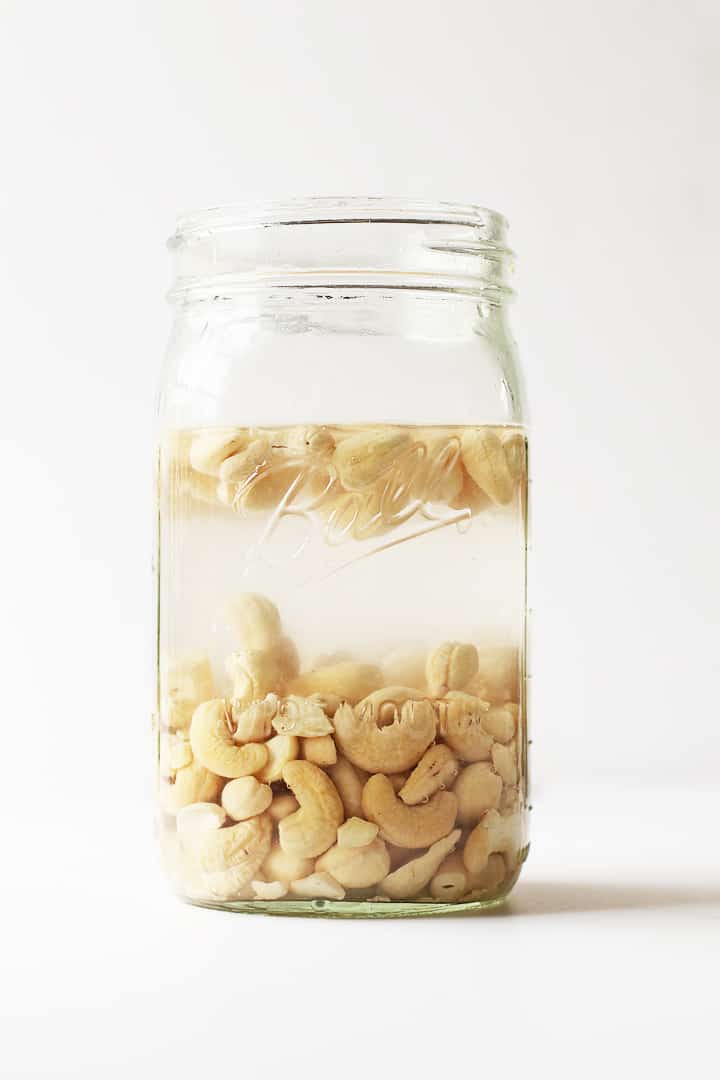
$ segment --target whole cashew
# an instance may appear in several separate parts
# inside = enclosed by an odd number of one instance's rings
[[[197,761],[193,760],[190,764],[180,769],[166,781],[161,782],[159,801],[167,814],[176,814],[185,806],[198,802],[215,802],[219,796],[222,786],[222,779],[204,767]]]
[[[282,777],[300,803],[300,809],[279,822],[278,831],[280,846],[288,853],[307,858],[319,856],[335,842],[338,827],[344,819],[344,809],[340,796],[330,778],[318,767],[307,761],[290,761],[283,770]]]
[[[381,884],[382,891],[392,899],[399,900],[414,897],[428,884],[444,860],[454,849],[461,835],[461,830],[456,829],[447,836],[435,842],[423,855],[408,862],[387,876]]]
[[[514,736],[516,724],[516,715],[514,711],[514,707],[509,704],[504,706],[492,706],[488,709],[483,718],[483,728],[495,741],[505,744],[509,742]]]
[[[251,818],[266,811],[272,802],[273,794],[269,785],[262,784],[253,776],[246,776],[241,778],[235,779],[226,784],[222,792],[221,801],[223,807],[229,817],[238,822]]]
[[[233,727],[224,699],[214,699],[198,706],[193,715],[190,732],[190,740],[194,756],[200,763],[219,776],[230,778],[245,776],[259,771],[266,763],[269,755],[265,743],[249,743],[238,747],[233,738]]]
[[[493,740],[485,731],[482,725],[483,718],[489,707],[487,703],[463,692],[449,692],[444,700],[437,702],[439,720],[438,729],[445,742],[452,748],[461,760],[472,762],[490,759],[493,745]]]
[[[451,786],[460,769],[451,748],[443,744],[437,744],[430,747],[425,753],[405,783],[398,792],[400,799],[407,805],[417,805],[429,799],[435,792]]]
[[[461,856],[456,852],[452,852],[442,863],[434,875],[430,883],[430,895],[437,900],[457,900],[467,891],[469,874],[465,868]]]
[[[486,429],[466,429],[463,433],[461,442],[463,463],[467,471],[477,485],[497,504],[504,505],[511,501],[515,488],[515,483],[509,467],[504,446],[497,434]]]
[[[367,778],[366,774],[361,773],[345,758],[339,756],[336,764],[332,765],[327,770],[340,795],[344,808],[346,818],[362,816],[362,791]]]
[[[478,762],[469,765],[461,772],[452,790],[458,799],[458,822],[462,825],[475,825],[487,810],[497,808],[500,802],[503,787],[502,780],[493,770],[488,762]]]
[[[510,702],[518,702],[520,698],[520,656],[517,648],[509,647],[478,649],[478,671],[467,688],[468,692],[493,704],[505,705]]]
[[[476,646],[454,642],[446,642],[428,655],[426,666],[426,679],[429,692],[432,697],[441,697],[451,690],[458,691],[464,689],[478,671],[478,656]]]
[[[295,735],[275,735],[262,745],[267,749],[268,755],[267,763],[256,774],[258,780],[262,783],[271,784],[281,780],[284,767],[299,756],[300,748],[300,741]]]
[[[328,734],[319,737],[309,738],[303,738],[301,741],[303,759],[320,766],[328,766],[337,762],[337,753],[335,743],[332,736]]]
[[[180,848],[195,870],[201,873],[204,881],[212,895],[232,894],[248,885],[265,858],[270,848],[272,828],[269,818],[265,814],[226,828],[180,833]]]
[[[399,773],[415,765],[435,737],[436,725],[435,710],[429,701],[406,700],[401,706],[399,718],[390,725],[379,727],[374,709],[361,704],[354,710],[348,705],[340,706],[334,718],[336,743],[341,751],[352,763],[369,772]]]
[[[361,847],[343,847],[337,844],[324,853],[316,862],[316,871],[326,871],[345,888],[366,888],[376,884],[388,875],[390,868],[390,858],[384,842],[379,837]]]
[[[363,791],[362,802],[364,816],[378,825],[382,838],[399,847],[410,848],[427,847],[450,832],[455,822],[457,811],[457,799],[451,792],[439,791],[425,804],[417,806],[406,806],[396,795],[388,778],[380,773],[369,778]]]
[[[193,436],[189,454],[190,464],[196,472],[215,477],[219,476],[223,462],[243,449],[249,443],[250,435],[247,430],[232,428],[205,430]]]
[[[367,430],[346,437],[339,442],[335,450],[333,460],[343,486],[350,491],[360,491],[372,485],[396,465],[400,454],[410,443],[410,435],[406,432],[379,428],[375,430]]]
[[[290,692],[307,697],[317,694],[324,695],[335,695],[343,701],[355,704],[372,691],[382,685],[383,678],[381,670],[377,666],[350,661],[342,661],[313,669],[300,675],[291,681],[288,688]]]
[[[268,598],[259,594],[247,593],[239,596],[232,602],[228,610],[229,621],[238,634],[245,650],[260,651],[270,650],[278,644],[282,635],[280,615],[276,606]]]

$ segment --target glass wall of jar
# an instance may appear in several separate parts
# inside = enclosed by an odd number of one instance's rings
[[[158,438],[158,831],[164,864],[177,893],[193,903],[234,910],[343,915],[410,915],[488,907],[509,894],[526,856],[527,759],[525,673],[527,446],[520,381],[506,315],[510,254],[503,217],[472,205],[404,203],[382,199],[316,199],[279,205],[211,210],[181,219],[170,244],[175,259],[174,322],[160,395]]]

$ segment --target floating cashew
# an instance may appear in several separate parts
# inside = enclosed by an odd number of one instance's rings
[[[260,900],[269,901],[281,899],[285,896],[288,890],[288,884],[281,881],[271,881],[267,882],[258,880],[253,880],[250,884],[256,899]]]
[[[463,864],[462,857],[456,852],[452,852],[442,863],[432,878],[430,885],[430,895],[437,900],[457,900],[467,891],[469,875]]]
[[[461,830],[456,829],[447,836],[435,842],[425,854],[406,863],[386,877],[381,884],[381,888],[391,899],[400,900],[417,895],[429,882],[445,859],[454,849],[461,835]]]
[[[478,669],[478,659],[477,650],[474,645],[451,642],[447,642],[431,652],[427,658],[426,669],[426,678],[429,692],[432,697],[442,697],[450,690],[461,691],[476,674]]]
[[[524,476],[526,472],[526,465],[527,447],[525,435],[518,433],[514,433],[504,440],[503,444],[509,472],[515,482],[520,481]]]
[[[269,754],[265,743],[250,743],[240,746],[236,745],[233,739],[233,728],[224,699],[214,699],[197,707],[193,715],[190,732],[190,740],[194,756],[204,766],[219,776],[230,778],[245,776],[259,771],[267,763]]]
[[[335,744],[332,735],[328,735],[312,738],[303,738],[301,741],[303,759],[320,766],[328,766],[334,764],[337,760],[337,753]]]
[[[437,791],[450,787],[458,773],[459,767],[452,750],[444,744],[437,744],[430,747],[425,753],[405,783],[398,792],[400,799],[407,805],[413,806],[426,801]]]
[[[340,796],[330,778],[318,767],[307,761],[291,761],[283,769],[282,778],[298,800],[300,809],[279,822],[278,831],[280,845],[286,852],[306,858],[318,857],[331,846],[336,839],[337,829],[344,819],[344,809]]]
[[[458,801],[458,822],[462,825],[475,825],[487,810],[497,808],[500,802],[503,786],[502,780],[487,762],[478,762],[469,765],[461,772],[453,788]]]
[[[439,720],[438,729],[444,740],[455,752],[461,760],[472,762],[490,759],[493,744],[493,740],[485,731],[482,725],[483,718],[489,707],[487,703],[463,692],[449,692],[446,698],[437,703]]]
[[[516,757],[517,748],[514,742],[512,742],[506,746],[499,743],[494,744],[492,750],[492,759],[494,767],[504,782],[511,787],[517,785],[518,775]]]
[[[331,455],[335,448],[335,439],[329,430],[325,427],[310,426],[308,427],[298,427],[291,430],[287,437],[287,448],[293,451],[315,455],[322,457]]]
[[[455,822],[457,811],[457,799],[451,792],[439,791],[425,804],[418,806],[407,806],[398,799],[387,777],[380,773],[369,778],[363,791],[362,804],[364,815],[367,819],[378,824],[382,838],[399,847],[410,848],[427,847],[450,832]]]
[[[399,718],[390,725],[379,727],[371,709],[360,706],[354,711],[349,705],[340,706],[334,718],[336,743],[343,754],[354,764],[370,772],[399,773],[415,765],[435,737],[436,719],[434,708],[430,702],[406,700],[401,706]]]
[[[494,704],[502,704],[520,701],[520,658],[518,650],[512,647],[498,647],[478,650],[478,671],[467,688],[473,695]]]
[[[405,650],[399,649],[390,653],[383,661],[383,671],[388,685],[411,687],[421,690],[426,686],[425,673],[426,656],[424,652],[417,650]]]
[[[509,705],[504,706],[491,706],[484,715],[482,723],[485,731],[496,741],[504,744],[510,741],[515,733],[516,721],[516,715],[514,709]]]
[[[372,842],[378,835],[378,825],[353,815],[338,828],[337,835],[337,846],[344,848],[351,848],[364,847]]]
[[[494,432],[480,429],[465,429],[461,440],[463,464],[475,483],[496,503],[504,505],[511,501],[515,488],[515,484],[508,464],[508,460],[502,442]]]
[[[178,770],[168,781],[161,784],[160,793],[160,801],[163,808],[168,814],[177,814],[179,810],[190,804],[198,802],[213,802],[219,797],[222,785],[222,779],[207,769],[194,759],[189,765]]]
[[[273,797],[272,789],[267,784],[262,784],[253,776],[246,776],[230,781],[223,789],[221,797],[222,807],[234,821],[242,821],[262,813],[269,808]]]
[[[235,729],[234,738],[236,742],[261,742],[270,738],[273,728],[273,721],[281,701],[275,693],[268,693],[264,699],[248,705],[246,700],[238,700],[234,699],[231,703],[231,716]]]
[[[207,802],[198,802],[185,806],[177,812],[176,825],[178,834],[182,834],[197,831],[202,832],[220,828],[224,825],[226,818],[225,810],[216,804]]]
[[[290,890],[292,894],[300,898],[310,899],[317,898],[336,900],[342,900],[345,896],[345,890],[328,872],[318,872],[311,874],[305,878],[293,881],[290,885]]]
[[[196,471],[209,476],[219,476],[222,465],[227,459],[236,454],[246,446],[250,439],[249,431],[232,428],[224,428],[205,431],[200,432],[194,436],[190,447],[189,458],[192,468]]]
[[[300,749],[299,739],[293,735],[275,735],[262,745],[267,749],[268,755],[267,763],[256,774],[257,778],[261,783],[270,784],[281,780],[284,767],[298,757]]]
[[[263,875],[269,880],[279,880],[289,885],[290,881],[307,877],[314,869],[314,860],[300,857],[286,853],[276,842],[271,848],[262,865]]]
[[[228,610],[229,621],[238,634],[245,650],[270,650],[279,643],[282,634],[280,617],[277,607],[268,598],[259,594],[247,593],[239,596],[233,601]]]
[[[343,701],[355,704],[382,684],[383,678],[381,670],[377,666],[351,661],[344,661],[316,668],[301,675],[291,681],[288,688],[290,692],[308,697],[315,694],[334,694]]]
[[[324,853],[316,862],[316,871],[326,871],[345,888],[366,888],[376,884],[386,877],[390,870],[390,858],[385,844],[379,837],[361,847],[343,847],[337,844]]]
[[[268,813],[273,821],[277,822],[293,813],[299,808],[299,804],[293,795],[287,794],[275,796],[268,809]]]
[[[315,700],[295,695],[291,695],[280,702],[278,710],[272,722],[274,729],[281,734],[291,734],[307,738],[313,738],[323,736],[333,732],[333,725],[319,702]]]
[[[212,698],[214,693],[212,672],[209,660],[206,655],[196,656],[168,663],[165,674],[165,694],[167,701],[167,727],[176,730],[185,730],[189,728],[194,710],[201,702]]]
[[[337,763],[329,767],[327,771],[336,787],[343,803],[345,814],[348,818],[362,815],[362,791],[367,778],[365,774],[360,775],[358,771],[346,758],[338,757]]]
[[[410,442],[410,433],[383,428],[373,429],[348,436],[340,441],[335,450],[333,461],[344,487],[352,491],[362,490],[372,485],[391,468],[396,464],[400,453]]]

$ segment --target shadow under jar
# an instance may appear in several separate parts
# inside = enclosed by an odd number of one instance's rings
[[[480,207],[348,198],[216,209],[183,218],[170,242],[177,269],[171,296],[176,314],[161,387],[158,434],[158,831],[164,864],[177,893],[191,903],[236,911],[344,916],[407,916],[483,909],[506,897],[526,856],[527,757],[525,686],[527,443],[516,357],[505,314],[509,252],[504,218]]]

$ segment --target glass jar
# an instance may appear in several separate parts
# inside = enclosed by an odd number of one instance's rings
[[[490,907],[509,894],[526,856],[527,761],[525,679],[527,448],[520,381],[505,309],[511,295],[505,219],[477,206],[349,198],[209,210],[181,219],[169,244],[177,267],[171,299],[176,313],[160,395],[158,471],[158,827],[163,860],[176,891],[192,903],[230,910],[337,915],[421,915]]]

